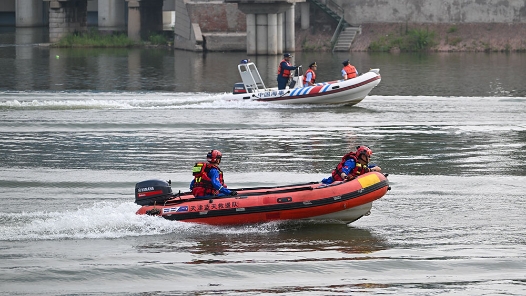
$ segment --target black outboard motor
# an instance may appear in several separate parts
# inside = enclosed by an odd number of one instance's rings
[[[235,83],[233,89],[233,94],[247,93],[247,92],[243,83],[241,82],[237,82],[239,83]]]
[[[135,203],[142,206],[147,205],[153,205],[159,203],[163,203],[167,200],[173,197],[170,181],[170,183],[163,180],[153,179],[152,180],[148,180],[137,183],[135,187]]]

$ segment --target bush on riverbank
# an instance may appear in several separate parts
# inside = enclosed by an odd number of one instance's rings
[[[369,49],[376,52],[388,52],[394,50],[399,50],[405,52],[415,52],[428,50],[437,44],[435,40],[435,32],[424,29],[411,29],[402,34],[387,34],[386,36],[382,36],[375,41],[371,42]]]
[[[54,44],[57,47],[86,47],[109,48],[113,47],[118,48],[124,48],[145,45],[168,45],[169,43],[168,38],[162,34],[153,34],[149,36],[149,42],[139,42],[132,40],[124,33],[110,34],[102,34],[96,30],[91,30],[87,32],[76,33],[65,36],[58,42]]]
[[[351,51],[359,52],[376,50],[377,51],[388,51],[393,52],[402,51],[402,48],[394,47],[389,47],[389,41],[393,40],[404,35],[411,30],[418,30],[421,32],[434,32],[434,45],[427,48],[426,51],[447,52],[526,52],[526,23],[437,23],[433,24],[429,23],[422,24],[418,23],[369,23],[367,24],[362,24],[362,34],[357,35],[351,46]]]
[[[54,46],[61,47],[131,47],[137,44],[136,42],[128,38],[126,34],[119,33],[119,34],[104,35],[95,30],[91,30],[87,32],[70,34],[64,37],[57,42]]]

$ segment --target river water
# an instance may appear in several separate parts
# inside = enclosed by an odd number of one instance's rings
[[[476,53],[389,54],[295,53],[294,63],[307,65],[314,61],[319,65],[318,81],[337,79],[342,60],[349,58],[359,71],[380,67],[382,82],[357,106],[289,106],[250,102],[226,102],[218,99],[240,79],[235,65],[246,56],[242,53],[197,53],[159,49],[59,49],[35,45],[47,41],[35,30],[3,29],[0,34],[0,202],[0,294],[9,295],[526,295],[526,155],[526,93],[526,54]],[[191,224],[135,215],[134,183],[151,178],[171,179],[174,191],[186,191],[191,179],[191,166],[213,148],[223,151],[222,167],[228,187],[273,186],[321,180],[328,175],[344,153],[362,143],[374,149],[373,159],[389,176],[392,190],[374,204],[370,215],[348,225],[302,221],[226,227]],[[249,57],[257,64],[267,86],[275,86],[275,69],[281,57]]]

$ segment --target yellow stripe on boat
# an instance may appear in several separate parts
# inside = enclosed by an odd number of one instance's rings
[[[365,188],[380,182],[380,181],[379,177],[375,174],[371,174],[364,177],[358,178],[359,183],[361,184],[362,188]]]

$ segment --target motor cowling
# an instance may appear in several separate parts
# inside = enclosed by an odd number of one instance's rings
[[[233,89],[233,94],[247,93],[247,92],[243,83],[241,82],[237,82],[239,83],[235,83]]]
[[[152,205],[160,203],[163,203],[167,200],[173,197],[172,190],[170,183],[166,181],[157,179],[152,179],[136,183],[135,190],[135,203],[142,206],[147,205]]]

